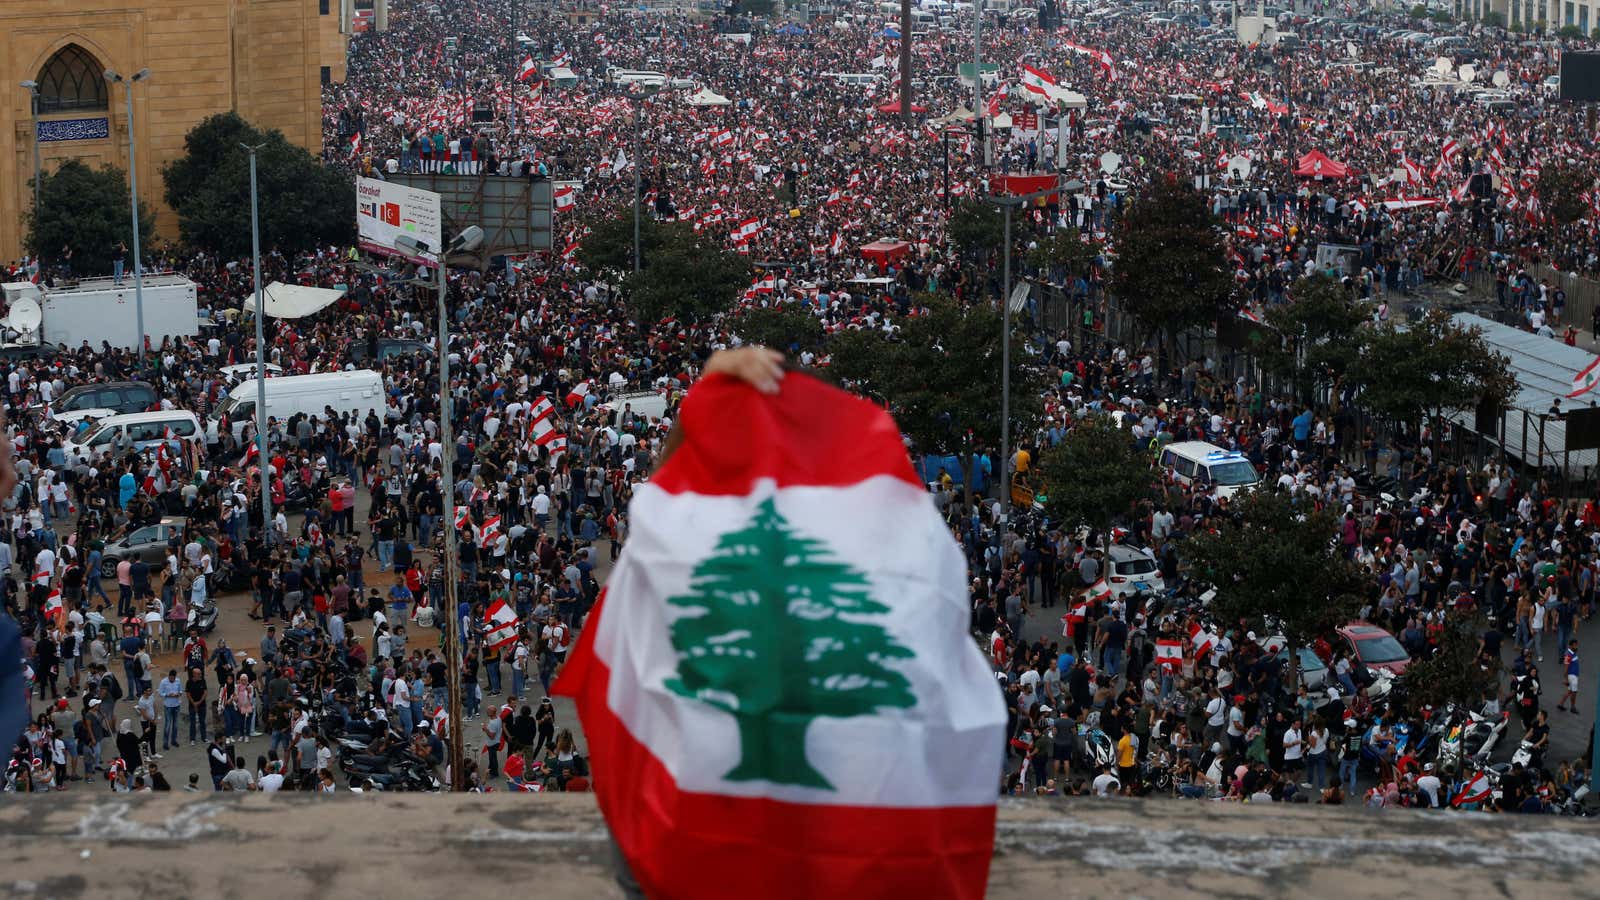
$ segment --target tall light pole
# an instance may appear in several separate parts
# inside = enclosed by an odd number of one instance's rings
[[[912,0],[902,0],[900,20],[900,100],[903,126],[909,134],[913,126],[913,92],[911,78]]]
[[[1000,512],[996,526],[996,548],[1003,556],[1004,550],[1004,532],[1009,520],[1010,490],[1009,396],[1010,392],[1010,330],[1012,298],[1011,270],[1013,210],[1030,204],[1036,199],[1061,192],[1059,175],[1057,187],[1018,195],[988,195],[983,200],[1002,208],[1004,220],[1003,237],[1002,332],[1002,378],[1000,456],[997,481],[999,486]]]
[[[633,160],[634,178],[633,218],[633,272],[639,272],[642,266],[641,233],[642,174],[640,129],[644,100],[657,91],[661,85],[646,83],[639,83],[630,92],[634,98],[633,123],[633,142],[634,156]]]
[[[262,286],[259,241],[257,170],[257,151],[266,144],[253,145],[240,144],[249,154],[253,272],[255,300],[256,376],[257,386],[256,422],[256,440],[258,452],[258,464],[261,474],[261,499],[263,547],[270,548],[274,542],[271,489],[268,473],[271,469],[268,452],[265,380],[264,299]]]
[[[143,313],[141,240],[138,206],[138,190],[133,100],[133,85],[148,78],[151,72],[147,67],[126,79],[113,70],[107,69],[104,74],[107,81],[125,84],[127,99],[127,114],[130,196],[134,258],[134,271],[136,299],[137,346],[138,360],[142,367],[145,360],[145,334]]]
[[[39,213],[40,203],[40,187],[41,171],[39,141],[39,84],[31,79],[20,82],[20,86],[30,91],[32,122],[32,142],[34,177],[33,182],[33,213],[36,219]]]

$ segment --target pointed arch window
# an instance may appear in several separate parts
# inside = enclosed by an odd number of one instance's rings
[[[77,44],[69,44],[53,55],[41,70],[36,80],[39,85],[39,113],[44,114],[108,109],[108,89],[103,74],[104,68],[94,56]]]

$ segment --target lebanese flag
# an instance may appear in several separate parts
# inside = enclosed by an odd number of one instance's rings
[[[1068,638],[1073,637],[1076,629],[1086,621],[1088,614],[1088,604],[1083,601],[1069,608],[1070,609],[1061,618],[1063,625],[1062,636]]]
[[[455,509],[454,522],[455,527],[458,531],[466,528],[470,524],[471,514],[469,509],[463,506]]]
[[[352,156],[359,155],[362,151],[362,134],[358,132],[352,136],[350,143],[350,151]]]
[[[1043,71],[1024,64],[1021,78],[1023,87],[1030,92],[1047,99],[1058,86],[1058,82],[1049,74]]]
[[[545,419],[555,413],[556,409],[554,405],[547,396],[542,395],[532,405],[529,411],[530,419],[530,428],[532,422],[537,422]]]
[[[478,547],[485,549],[489,549],[500,535],[500,526],[501,520],[499,516],[488,517],[478,528]]]
[[[1190,624],[1190,641],[1196,660],[1209,655],[1215,643],[1215,635],[1205,630],[1198,624]]]
[[[45,600],[43,610],[45,615],[51,617],[58,617],[64,612],[64,606],[62,597],[62,593],[60,589],[52,589],[47,596]]]
[[[1177,669],[1181,667],[1183,658],[1182,643],[1179,639],[1157,639],[1155,646],[1155,658],[1158,665],[1170,669]]]
[[[559,433],[553,420],[545,417],[531,422],[528,431],[528,437],[537,445],[542,445],[547,443]]]
[[[689,393],[681,408],[682,444],[631,500],[629,540],[554,689],[577,700],[601,808],[633,875],[652,898],[982,897],[993,852],[997,773],[1003,760],[1005,708],[988,664],[966,632],[969,617],[964,560],[908,460],[897,426],[884,410],[803,374],[790,373],[774,397],[724,375],[707,376]]]
[[[1597,358],[1571,379],[1572,391],[1566,396],[1570,398],[1576,398],[1592,390],[1600,380],[1600,357]]]
[[[248,446],[239,464],[239,468],[245,468],[255,463],[259,457],[259,447],[255,442],[251,442]]]
[[[570,408],[575,407],[584,401],[588,395],[590,390],[590,383],[587,381],[582,381],[577,384],[570,390],[565,399],[566,405]]]
[[[494,601],[483,615],[483,648],[490,650],[498,650],[505,645],[517,643],[517,629],[522,627],[522,620],[517,619],[517,610],[511,609],[507,601]]]
[[[575,204],[575,190],[570,186],[564,186],[554,189],[552,196],[554,209],[560,211],[572,208]]]
[[[526,82],[536,77],[538,71],[538,67],[531,56],[526,56],[521,63],[517,77],[517,81]]]
[[[1112,597],[1112,593],[1105,579],[1101,578],[1084,590],[1084,599],[1088,602],[1109,602]]]
[[[1420,184],[1424,182],[1425,178],[1421,167],[1407,157],[1402,155],[1401,162],[1401,167],[1406,174],[1406,179],[1408,183]]]
[[[751,218],[741,222],[732,235],[735,243],[744,243],[759,234],[761,230],[761,224],[759,218]]]
[[[558,457],[567,452],[568,446],[568,438],[563,434],[557,434],[545,445],[550,455],[550,461],[553,468]]]
[[[1480,772],[1467,781],[1451,800],[1451,806],[1460,806],[1464,804],[1481,803],[1489,799],[1492,794],[1492,789],[1485,774]]]

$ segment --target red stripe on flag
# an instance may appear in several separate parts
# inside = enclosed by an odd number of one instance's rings
[[[669,493],[696,493],[710,495],[748,495],[757,479],[773,479],[779,488],[791,486],[842,487],[886,474],[922,488],[913,470],[898,429],[888,413],[862,398],[847,396],[809,376],[791,372],[783,378],[780,396],[767,397],[740,380],[716,373],[704,378],[688,393],[679,410],[685,450],[692,446],[696,452],[676,452],[650,480],[653,485]],[[751,447],[772,448],[772,452],[751,455]],[[806,447],[806,454],[793,453],[796,447]]]
[[[680,791],[671,773],[633,736],[608,705],[610,670],[593,650],[606,598],[602,594],[552,692],[577,699],[594,772],[604,772],[604,786],[595,795],[635,878],[649,897],[746,900],[753,896],[781,900],[822,897],[875,898],[983,898],[993,852],[996,806],[925,808],[818,805]],[[786,384],[805,376],[789,375]]]

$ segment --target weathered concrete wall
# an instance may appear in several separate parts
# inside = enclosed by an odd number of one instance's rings
[[[336,897],[466,897],[494,895],[511,882],[535,887],[540,897],[591,900],[623,896],[612,880],[609,846],[591,797],[500,794],[466,797],[411,795],[343,797],[183,794],[137,796],[78,792],[67,796],[15,798],[0,809],[0,895],[12,897],[272,897],[276,900]],[[1600,897],[1600,832],[1589,822],[1544,818],[1179,802],[1115,801],[1005,804],[990,885],[994,897],[1449,897]]]

